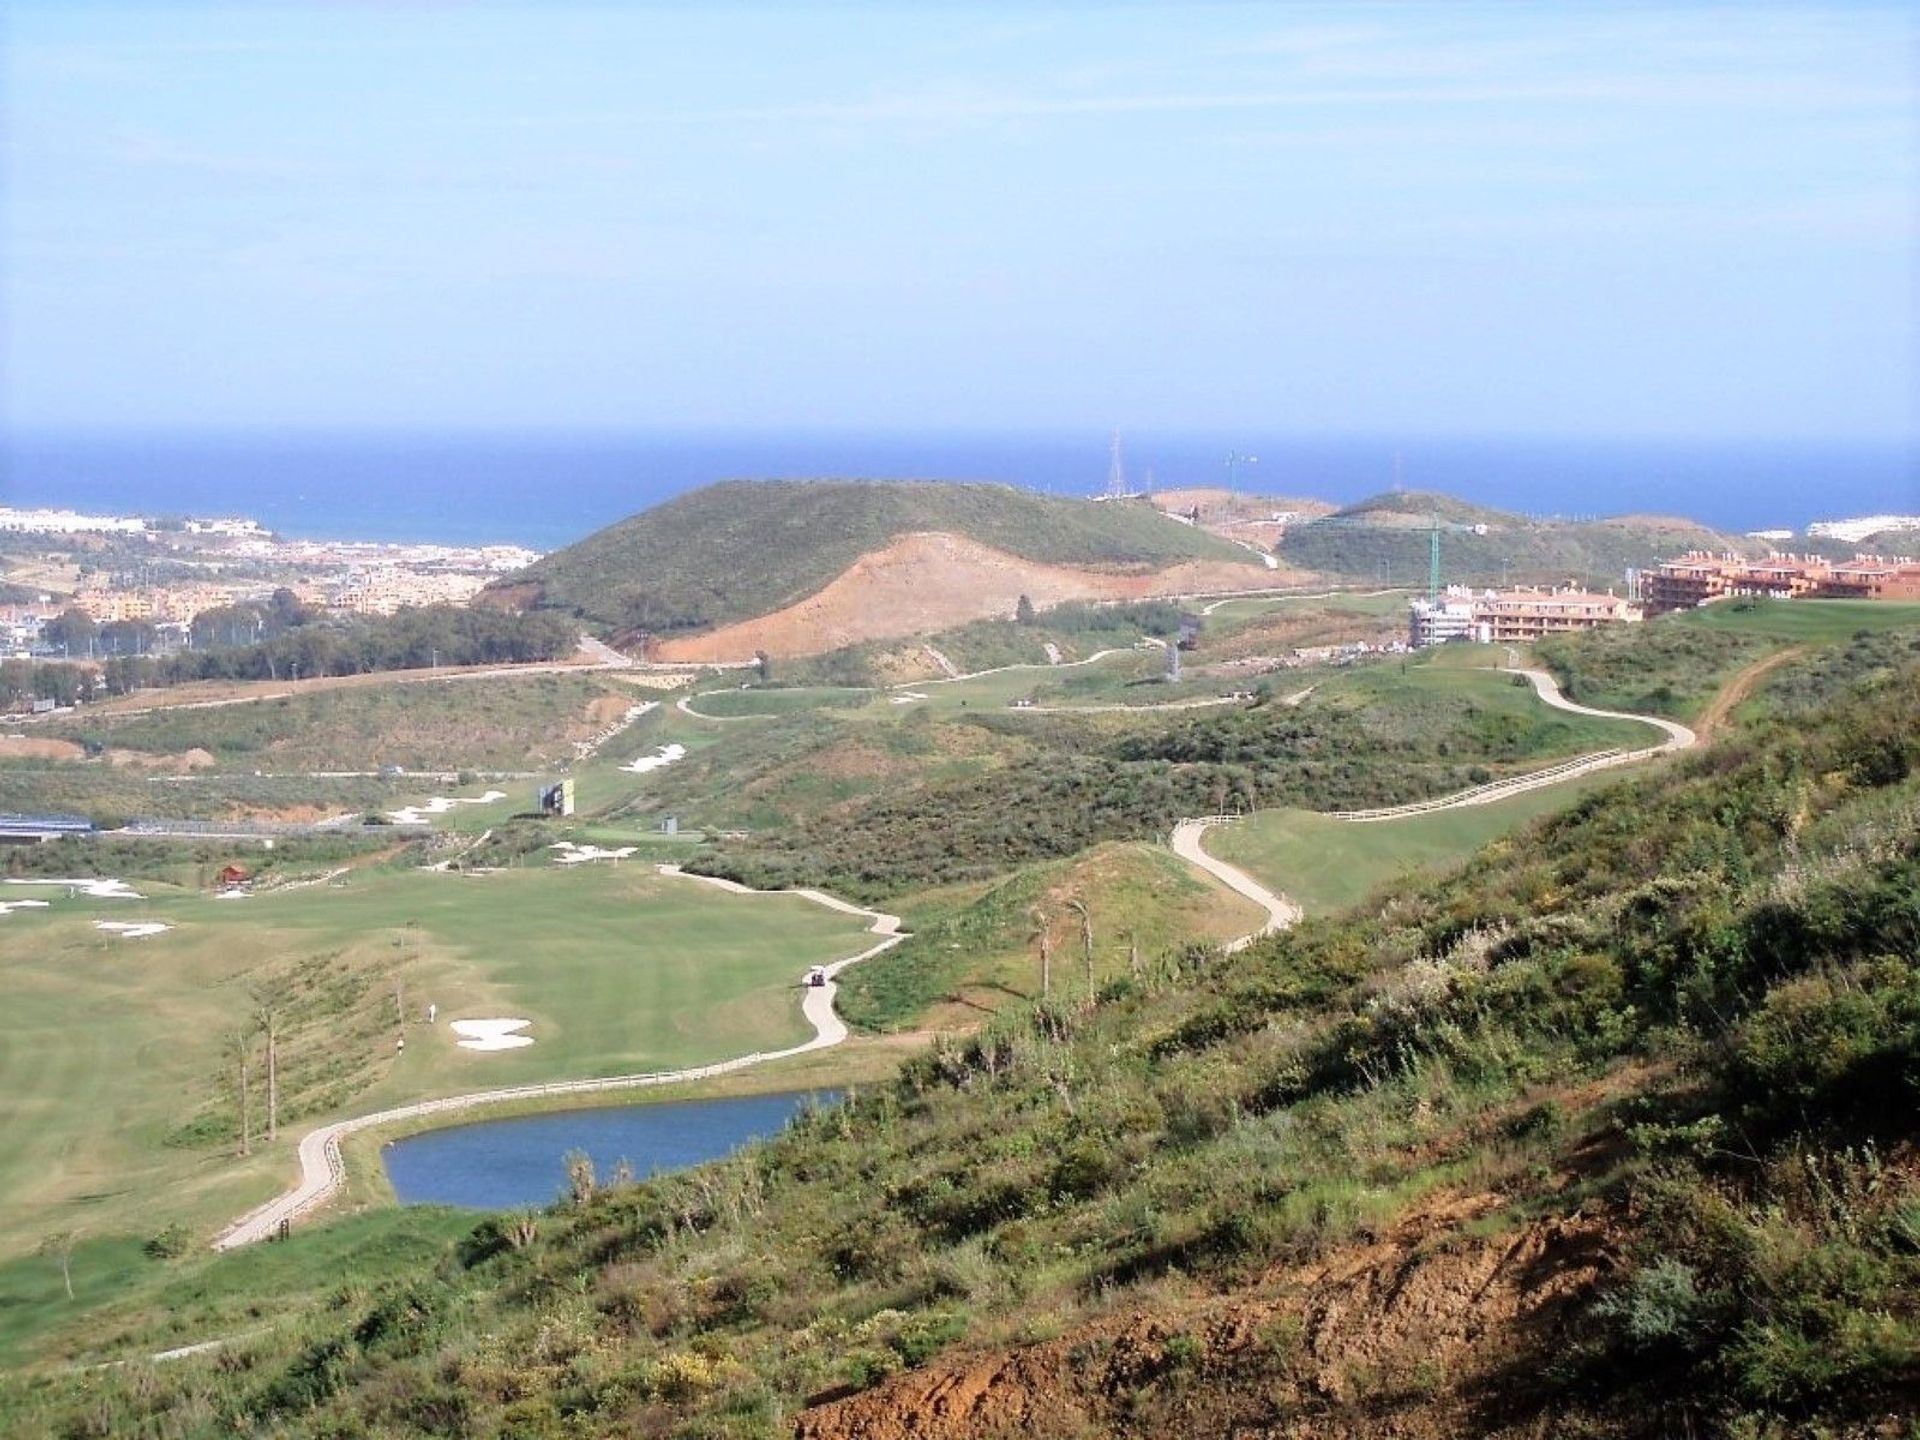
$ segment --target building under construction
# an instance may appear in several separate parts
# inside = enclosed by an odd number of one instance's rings
[[[1444,593],[1410,602],[1409,639],[1415,649],[1457,641],[1524,644],[1551,635],[1613,624],[1638,622],[1643,618],[1641,609],[1624,597],[1569,588],[1561,589],[1523,588],[1475,592],[1463,586],[1449,586]]]

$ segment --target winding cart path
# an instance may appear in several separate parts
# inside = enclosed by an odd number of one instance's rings
[[[1551,673],[1538,669],[1516,668],[1508,672],[1526,677],[1544,703],[1560,710],[1593,717],[1635,720],[1660,730],[1664,738],[1657,743],[1637,750],[1607,750],[1433,799],[1368,810],[1329,813],[1329,818],[1356,823],[1384,822],[1442,810],[1484,804],[1564,782],[1595,771],[1638,762],[1699,745],[1701,736],[1685,724],[1655,716],[1598,709],[1567,700]],[[1203,841],[1207,829],[1233,821],[1233,816],[1214,816],[1182,820],[1174,827],[1170,842],[1175,853],[1265,909],[1269,917],[1261,928],[1232,941],[1224,948],[1235,952],[1264,935],[1289,928],[1302,917],[1302,909],[1284,895],[1268,889],[1242,870],[1206,852]],[[1733,684],[1752,685],[1744,673]]]
[[[705,1065],[675,1070],[497,1088],[413,1103],[322,1125],[306,1133],[298,1144],[299,1179],[293,1187],[234,1221],[213,1243],[216,1250],[228,1250],[272,1237],[282,1225],[310,1214],[338,1194],[347,1178],[341,1143],[352,1134],[396,1122],[455,1113],[509,1101],[646,1088],[711,1078],[841,1044],[850,1033],[834,1007],[837,976],[843,969],[887,950],[908,937],[897,916],[860,907],[818,890],[760,891],[722,879],[686,874],[677,865],[660,865],[658,871],[742,894],[791,893],[826,907],[870,919],[869,932],[882,938],[869,948],[825,966],[827,984],[803,990],[802,1013],[815,1032],[812,1040],[774,1052],[758,1052]]]

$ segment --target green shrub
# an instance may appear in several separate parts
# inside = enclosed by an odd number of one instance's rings
[[[192,1245],[192,1234],[185,1226],[177,1223],[168,1226],[147,1239],[142,1246],[143,1253],[151,1258],[163,1260],[176,1259],[188,1253]]]
[[[1685,1351],[1697,1340],[1706,1306],[1698,1290],[1694,1269],[1678,1260],[1663,1259],[1636,1271],[1625,1284],[1599,1301],[1594,1308],[1597,1315],[1617,1331],[1629,1349],[1643,1351],[1664,1348]]]

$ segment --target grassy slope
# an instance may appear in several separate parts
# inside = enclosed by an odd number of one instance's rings
[[[1703,630],[1758,635],[1795,643],[1833,643],[1864,632],[1920,628],[1920,604],[1838,600],[1788,601],[1746,598],[1708,606],[1682,615],[1680,622]]]
[[[243,1341],[236,1361],[97,1375],[0,1399],[22,1427],[60,1415],[166,1416],[185,1437],[278,1427],[278,1433],[782,1435],[809,1402],[873,1390],[810,1434],[960,1434],[969,1413],[1033,1434],[1826,1434],[1911,1412],[1920,1377],[1920,1169],[1911,1160],[1920,1004],[1913,957],[1920,860],[1911,823],[1920,777],[1920,677],[1910,664],[1849,701],[1837,687],[1787,724],[1593,796],[1517,845],[1384,907],[1109,989],[1098,1004],[1016,1014],[912,1064],[899,1083],[736,1160],[551,1215],[531,1248],[401,1267],[375,1292],[280,1316],[278,1332]]]
[[[1198,530],[1169,520],[1144,504],[1093,504],[1003,486],[822,481],[737,481],[706,487],[617,523],[543,560],[499,586],[504,590],[538,594],[537,604],[567,611],[606,629],[668,632],[764,615],[813,593],[859,558],[903,533],[949,531],[1039,562],[1154,568],[1190,558],[1245,563],[1247,552]]]
[[[1037,933],[1044,923],[1054,946],[1054,981],[1061,993],[1085,994],[1085,954],[1074,899],[1085,905],[1094,927],[1094,975],[1098,985],[1128,973],[1134,944],[1145,963],[1155,963],[1169,951],[1195,941],[1223,942],[1255,930],[1265,917],[1262,911],[1156,846],[1138,843],[1103,845],[1071,860],[1031,866],[988,888],[967,887],[910,898],[900,907],[915,935],[911,940],[849,974],[841,989],[841,1009],[852,1023],[883,1030],[921,1024],[970,1024],[1014,1001],[1038,997]]]
[[[92,762],[42,764],[15,762],[0,765],[0,811],[79,813],[115,828],[130,816],[213,820],[253,817],[305,817],[392,808],[417,797],[418,781],[372,778],[315,780],[306,776],[278,777],[232,772],[177,781],[150,778],[147,772]]]
[[[1456,867],[1484,846],[1568,805],[1586,792],[1621,778],[1601,774],[1529,792],[1493,803],[1384,822],[1351,824],[1300,810],[1265,810],[1229,827],[1208,832],[1205,844],[1208,851],[1238,866],[1316,916],[1338,913],[1391,885],[1398,891],[1419,883],[1422,877]]]
[[[1853,636],[1903,632],[1920,646],[1920,607],[1871,603],[1754,601],[1713,607],[1636,630],[1594,632],[1543,647],[1588,703],[1646,709],[1692,718],[1735,670],[1788,644],[1833,644]],[[1298,810],[1261,811],[1242,824],[1209,834],[1207,847],[1317,914],[1331,913],[1357,903],[1392,881],[1403,887],[1415,879],[1413,872],[1454,868],[1483,846],[1622,777],[1602,774],[1484,805],[1376,824],[1350,825]],[[1763,692],[1747,709],[1764,713],[1771,705]]]
[[[51,1229],[75,1222],[92,1232],[153,1227],[171,1219],[208,1227],[275,1189],[291,1171],[292,1129],[246,1162],[226,1159],[236,1114],[220,1041],[252,1011],[257,990],[288,1010],[282,1051],[284,1114],[309,1120],[469,1089],[684,1065],[793,1043],[806,1037],[795,983],[807,965],[865,948],[860,921],[790,897],[737,897],[640,867],[519,870],[482,878],[375,872],[340,890],[323,887],[226,903],[155,889],[149,902],[66,901],[5,917],[7,1004],[0,1031],[0,1249],[17,1252]],[[523,1050],[481,1055],[454,1048],[444,1021],[489,1014],[532,1018],[538,1043]],[[436,1032],[414,1024],[405,1056],[394,1055],[392,975],[402,974],[411,1015],[435,1000],[443,1023]],[[101,935],[90,923],[98,915],[170,921],[174,932],[132,941]]]

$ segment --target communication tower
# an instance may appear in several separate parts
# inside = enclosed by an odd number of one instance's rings
[[[1120,431],[1116,428],[1111,434],[1109,466],[1104,498],[1111,499],[1125,498],[1129,493],[1126,482]]]

